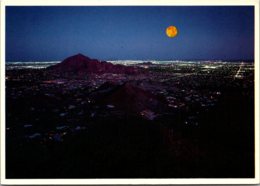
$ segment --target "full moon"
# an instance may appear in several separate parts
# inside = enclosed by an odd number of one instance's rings
[[[178,33],[178,31],[176,27],[174,26],[170,26],[166,28],[166,35],[171,38],[175,37]]]

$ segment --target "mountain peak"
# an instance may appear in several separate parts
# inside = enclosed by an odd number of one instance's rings
[[[84,55],[80,53],[77,54],[67,58],[68,59],[73,59],[74,61],[83,60],[90,60],[90,58],[89,57]]]
[[[155,95],[148,90],[145,90],[140,87],[134,83],[130,82],[126,82],[126,83],[116,86],[107,84],[103,84],[106,86],[101,87],[100,93],[101,91],[102,93],[102,87],[104,90],[108,90],[111,88],[112,90],[102,98],[100,102],[103,103],[108,104],[112,104],[121,109],[123,109],[133,111],[138,113],[139,112],[146,109],[153,110],[155,111],[160,109],[164,107],[165,104],[163,100],[161,100]]]
[[[84,55],[80,53],[79,53],[75,56],[86,56]]]
[[[104,73],[116,73],[120,74],[124,73],[129,74],[133,74],[138,72],[138,69],[131,67],[120,65],[115,65],[111,63],[107,62],[102,62],[96,59],[92,59],[80,53],[77,54],[69,57],[63,60],[62,62],[52,66],[47,69],[53,70],[57,72],[69,72],[75,74],[97,73],[99,74]]]

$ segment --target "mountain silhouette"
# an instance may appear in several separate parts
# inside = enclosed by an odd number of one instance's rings
[[[133,83],[131,82],[127,82],[121,85],[116,85],[109,82],[106,82],[96,91],[92,93],[92,96],[96,97],[99,101],[100,103],[105,104],[109,104],[113,105],[118,108],[123,109],[123,110],[132,112],[137,113],[146,109],[157,111],[165,107],[165,100],[162,99],[156,95],[152,94],[150,91],[142,89]]]
[[[67,58],[60,63],[57,64],[49,67],[46,69],[53,71],[63,73],[68,73],[77,74],[79,75],[89,73],[87,74],[94,73],[101,74],[106,73],[127,74],[134,74],[139,72],[139,69],[135,67],[126,66],[122,65],[115,65],[111,63],[105,61],[101,61],[96,59],[92,59],[82,54],[78,54]]]

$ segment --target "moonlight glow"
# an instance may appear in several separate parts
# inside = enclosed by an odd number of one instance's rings
[[[175,37],[176,35],[177,37],[178,32],[177,28],[174,26],[170,26],[168,27],[167,27],[166,31],[166,35],[171,38]]]

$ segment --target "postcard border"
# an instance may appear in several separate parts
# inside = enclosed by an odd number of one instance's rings
[[[81,0],[48,1],[40,0],[2,0],[0,9],[1,17],[1,35],[0,39],[1,43],[0,57],[1,61],[0,68],[1,66],[0,73],[1,80],[0,85],[1,95],[0,99],[1,107],[0,117],[1,125],[1,174],[1,184],[12,185],[20,185],[24,184],[31,185],[46,185],[50,184],[63,185],[71,185],[75,184],[79,185],[86,184],[96,185],[115,184],[168,184],[258,184],[260,180],[259,179],[259,81],[259,15],[259,0],[232,0],[222,1],[212,0],[214,1],[202,0],[149,0],[144,1],[136,0],[125,1],[119,0],[91,0],[87,1]],[[172,179],[6,179],[5,176],[5,106],[5,34],[5,7],[8,6],[116,6],[114,5],[127,6],[133,5],[138,6],[163,6],[161,5],[170,6],[215,6],[217,5],[222,6],[255,6],[255,178],[249,179]]]

